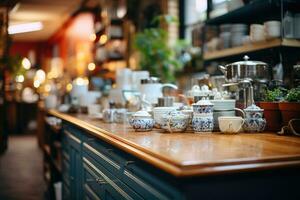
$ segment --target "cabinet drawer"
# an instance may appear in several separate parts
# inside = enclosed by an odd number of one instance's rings
[[[174,199],[180,199],[180,195],[176,190],[176,189],[171,186],[166,182],[161,181],[159,178],[152,174],[148,172],[147,167],[151,167],[150,166],[146,166],[142,164],[138,160],[136,161],[132,161],[128,162],[131,164],[126,165],[123,171],[123,182],[124,182],[137,193],[142,195],[144,199],[157,199],[161,200]]]
[[[83,185],[84,193],[84,199],[93,200],[100,200],[103,198],[101,198],[91,189],[89,185],[85,184]]]
[[[109,149],[103,146],[93,143],[85,143],[84,141],[83,146],[83,151],[85,152],[94,159],[98,162],[109,171],[112,173],[121,175],[121,168],[122,164],[121,162],[121,158],[115,155],[114,150],[115,149]]]
[[[104,186],[104,179],[99,174],[96,170],[97,169],[94,165],[90,164],[92,163],[85,158],[83,160],[83,183],[85,193],[89,194],[90,198],[96,199],[95,198],[95,196],[99,198],[101,197],[99,196],[103,196]]]
[[[63,188],[62,192],[62,196],[63,198],[62,199],[66,200],[70,200],[71,199],[70,192],[70,188],[64,184],[63,184],[62,188]]]
[[[101,182],[104,187],[104,191],[103,189],[104,195],[104,199],[109,199],[106,197],[109,193],[110,194],[117,199],[130,199],[139,200],[143,199],[136,193],[127,186],[117,177],[113,175],[109,172],[92,158],[91,159],[88,155],[84,155],[83,160],[85,165],[90,167],[93,168],[93,169],[96,174],[96,176],[101,178]]]

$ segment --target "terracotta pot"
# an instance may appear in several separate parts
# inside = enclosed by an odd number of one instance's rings
[[[279,104],[279,108],[281,112],[283,121],[283,125],[288,125],[289,120],[296,118],[300,119],[300,103],[294,102],[280,102]],[[299,125],[297,124],[295,128],[297,130],[299,130],[300,128],[300,123]]]
[[[259,102],[259,107],[263,109],[264,109],[264,118],[265,118],[267,122],[265,130],[268,131],[280,131],[280,130],[282,126],[282,120],[281,113],[279,109],[279,103],[277,102]]]

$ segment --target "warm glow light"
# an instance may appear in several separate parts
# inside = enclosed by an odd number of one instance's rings
[[[15,81],[20,83],[24,82],[24,76],[22,75],[18,75],[15,77]]]
[[[79,85],[88,85],[89,84],[89,80],[85,77],[86,78],[79,77],[74,80],[74,84]]]
[[[33,84],[35,88],[38,88],[40,85],[41,84],[39,80],[35,80]]]
[[[89,63],[88,66],[88,70],[91,71],[95,70],[96,66],[94,63]]]
[[[104,34],[100,36],[99,43],[101,44],[105,44],[107,41],[108,40],[107,35]]]
[[[46,84],[45,86],[45,90],[46,92],[50,92],[51,90],[51,85],[50,84]]]
[[[66,86],[67,93],[68,91],[69,93],[72,89],[72,84],[70,83],[69,82]]]
[[[43,29],[43,24],[40,22],[31,22],[33,23],[28,23],[20,24],[10,25],[8,28],[8,32],[9,34],[13,34],[29,32],[38,31],[42,29]]]
[[[40,81],[38,82],[43,83],[44,82],[46,78],[46,74],[45,73],[42,69],[41,69],[37,70],[37,71],[34,79]]]
[[[24,69],[29,70],[31,68],[31,64],[28,58],[23,58],[22,61],[22,65]]]
[[[91,34],[89,37],[90,41],[94,42],[96,39],[96,34]]]

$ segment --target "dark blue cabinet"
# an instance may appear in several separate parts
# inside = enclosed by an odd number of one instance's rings
[[[145,167],[138,159],[105,142],[74,126],[67,123],[63,125],[64,132],[63,139],[63,199],[80,199],[96,200],[103,199],[107,200],[114,199],[116,200],[127,199],[137,200],[148,199],[154,200],[155,199],[165,200],[170,199],[183,199],[181,194],[176,189],[165,182],[155,175],[150,168]]]
[[[82,167],[81,146],[81,142],[80,135],[77,133],[73,131],[71,132],[68,127],[66,127],[63,132],[63,147],[62,158],[63,158],[62,162],[63,170],[62,174],[63,180],[63,199],[81,200],[82,194],[82,188],[81,190],[82,184],[81,185],[82,179]]]

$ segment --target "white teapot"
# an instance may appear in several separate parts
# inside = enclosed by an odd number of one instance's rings
[[[168,87],[172,88],[176,90],[179,88],[176,85],[168,83],[169,84],[162,84],[160,81],[160,79],[153,77],[152,77],[148,79],[142,79],[140,88],[141,96],[144,97],[143,99],[153,105],[158,103],[158,98],[163,97],[163,88]]]

